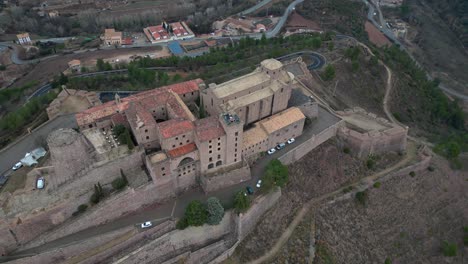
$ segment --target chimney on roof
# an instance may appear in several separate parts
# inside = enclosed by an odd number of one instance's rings
[[[118,106],[121,102],[121,99],[118,93],[116,93],[115,96],[115,101]]]

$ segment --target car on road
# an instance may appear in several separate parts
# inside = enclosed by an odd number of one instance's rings
[[[291,138],[286,142],[289,144],[291,144],[295,142],[295,138]]]
[[[270,155],[271,155],[276,152],[276,149],[274,148],[272,148],[266,152]]]
[[[277,145],[276,148],[277,150],[281,150],[282,149],[286,146],[285,143],[281,143]]]
[[[36,185],[37,189],[43,189],[45,185],[45,181],[44,177],[39,177],[41,178],[38,178]]]
[[[248,194],[251,195],[255,192],[254,191],[252,187],[248,186],[246,188]]]
[[[260,178],[257,182],[256,187],[259,188],[261,187],[262,180]]]
[[[17,162],[12,168],[13,171],[15,171],[22,167],[24,165],[20,162]]]
[[[141,224],[141,228],[147,228],[152,226],[152,223],[149,221],[147,221]]]

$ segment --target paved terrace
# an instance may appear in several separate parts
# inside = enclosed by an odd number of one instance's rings
[[[235,193],[240,190],[245,190],[245,186],[251,186],[255,188],[256,183],[264,173],[266,165],[273,159],[277,159],[286,153],[312,137],[312,136],[320,133],[339,122],[340,119],[323,108],[319,106],[319,117],[306,127],[302,135],[296,138],[296,142],[271,155],[267,155],[259,160],[251,167],[252,179],[217,191],[206,194],[199,188],[191,189],[179,196],[174,200],[165,203],[155,204],[145,208],[138,212],[124,216],[112,222],[95,227],[90,228],[45,244],[37,247],[18,252],[13,255],[33,254],[74,243],[79,243],[79,241],[108,232],[147,221],[160,222],[171,217],[179,217],[183,216],[185,208],[192,200],[198,200],[203,201],[212,196],[216,196],[224,203],[231,203]]]

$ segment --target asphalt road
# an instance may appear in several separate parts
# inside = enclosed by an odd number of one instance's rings
[[[256,190],[256,183],[264,173],[266,165],[273,159],[277,159],[287,152],[325,129],[338,122],[340,119],[319,106],[319,114],[320,118],[314,120],[310,126],[306,127],[302,135],[297,138],[295,143],[288,145],[283,149],[271,155],[267,155],[254,164],[251,168],[252,179],[217,191],[206,194],[199,188],[188,190],[174,200],[159,204],[155,204],[140,211],[99,226],[89,228],[81,231],[50,242],[37,247],[13,253],[12,256],[17,255],[35,254],[58,247],[62,247],[74,243],[105,233],[129,226],[134,226],[149,220],[159,222],[172,217],[182,217],[186,207],[191,201],[196,200],[205,201],[210,197],[214,196],[220,199],[222,203],[230,204],[236,192],[250,186]]]
[[[74,114],[70,114],[68,115],[64,115],[52,120],[36,129],[30,134],[26,136],[11,144],[5,148],[0,151],[0,173],[4,173],[9,174],[11,171],[11,167],[17,162],[24,157],[26,153],[36,148],[41,146],[40,143],[44,141],[51,132],[57,129],[62,128],[72,128],[77,126]]]
[[[255,11],[264,6],[272,1],[273,0],[262,0],[255,5],[250,8],[247,9],[237,14],[240,15],[246,15],[251,13]]]

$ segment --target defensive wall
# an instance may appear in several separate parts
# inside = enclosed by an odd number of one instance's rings
[[[296,162],[308,153],[318,146],[332,137],[336,136],[338,129],[344,125],[344,121],[342,120],[327,128],[321,132],[315,135],[312,135],[312,137],[306,141],[302,143],[293,149],[284,154],[278,158],[282,163],[287,165]]]
[[[200,177],[202,189],[206,192],[210,192],[224,188],[230,186],[237,184],[242,181],[251,180],[251,174],[250,167],[248,164],[244,164],[244,166],[236,169],[224,171],[216,174],[210,175],[211,174],[203,175]]]
[[[232,211],[227,211],[221,223],[214,226],[206,225],[198,227],[190,227],[183,230],[175,230],[175,220],[168,220],[149,229],[138,232],[133,226],[103,234],[90,239],[69,244],[56,249],[33,256],[16,260],[11,263],[50,263],[51,259],[55,263],[81,263],[85,264],[98,263],[180,263],[179,261],[186,263],[206,263],[211,261],[218,263],[231,255],[238,243],[253,230],[260,217],[276,203],[282,194],[280,188],[255,200],[249,210],[242,214],[238,215]]]
[[[136,188],[127,187],[127,189],[118,193],[117,194],[102,201],[98,204],[90,208],[79,217],[73,219],[61,226],[44,235],[39,239],[27,245],[27,248],[38,246],[43,244],[60,238],[80,231],[98,225],[111,221],[124,215],[138,210],[146,206],[170,197],[174,194],[169,190],[163,186],[156,186],[150,183]]]
[[[378,154],[391,151],[398,152],[406,151],[408,127],[403,127],[393,123],[391,123],[385,119],[377,117],[375,114],[365,112],[363,109],[357,107],[349,110],[336,112],[345,118],[352,116],[361,116],[378,125],[381,129],[370,130],[360,129],[359,127],[355,128],[353,124],[348,124],[339,129],[337,135],[340,143],[345,146],[350,148],[353,154],[361,158],[366,157],[371,154]]]

